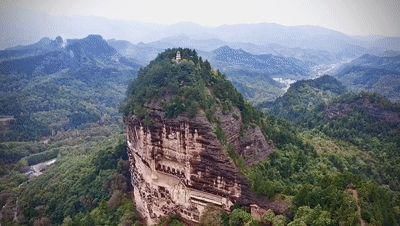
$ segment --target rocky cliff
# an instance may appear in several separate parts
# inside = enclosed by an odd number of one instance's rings
[[[245,113],[249,110],[242,98],[225,78],[218,72],[212,71],[210,65],[198,58],[196,54],[189,50],[182,50],[182,60],[175,60],[174,55],[177,50],[168,50],[140,72],[137,80],[131,85],[125,109],[125,121],[127,133],[128,150],[134,195],[137,208],[149,224],[156,224],[162,216],[177,215],[190,222],[196,223],[208,205],[216,205],[228,211],[236,204],[249,207],[253,203],[266,209],[272,208],[277,212],[284,211],[265,201],[257,199],[250,189],[250,185],[242,174],[235,161],[239,159],[247,164],[251,165],[263,160],[273,151],[273,146],[260,129]]]

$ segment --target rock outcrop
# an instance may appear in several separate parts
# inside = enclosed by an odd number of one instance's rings
[[[240,112],[238,108],[233,107],[230,112],[224,112],[221,110],[217,111],[216,115],[223,131],[226,137],[227,143],[232,144],[235,149],[238,153],[245,161],[247,165],[253,165],[261,161],[266,159],[273,151],[274,147],[271,141],[267,141],[265,137],[260,129],[257,125],[247,126],[247,127],[243,125],[243,120]]]
[[[197,116],[191,119],[184,117],[179,117],[175,119],[166,119],[163,112],[153,111],[151,115],[153,125],[145,126],[144,122],[133,116],[126,118],[128,150],[136,207],[146,220],[148,224],[156,224],[161,216],[178,215],[187,220],[194,222],[198,222],[202,213],[208,205],[215,205],[229,211],[235,203],[247,206],[254,203],[270,209],[269,203],[257,200],[250,190],[250,186],[229,157],[223,146],[214,134],[213,126],[209,123],[204,115]],[[248,136],[243,144],[237,145],[243,147],[243,152],[247,153],[257,148],[252,148],[265,142],[259,128],[251,128],[248,133],[254,136],[255,142],[251,142]],[[256,156],[267,155],[267,152],[260,152],[252,155],[251,162]],[[240,138],[236,135],[232,135],[233,137]]]
[[[251,192],[249,183],[231,158],[228,149],[232,150],[249,165],[255,164],[264,159],[273,151],[274,146],[265,136],[255,122],[244,125],[243,114],[239,107],[243,105],[240,99],[222,99],[221,94],[216,98],[214,84],[225,85],[234,95],[238,95],[231,85],[227,85],[223,77],[214,78],[205,76],[215,76],[208,65],[197,58],[196,54],[188,55],[184,49],[181,62],[168,58],[162,59],[163,55],[159,56],[161,63],[157,65],[157,59],[139,75],[139,81],[134,88],[139,89],[133,95],[148,92],[142,88],[148,84],[150,88],[159,84],[153,82],[162,80],[169,76],[174,79],[172,72],[180,73],[181,79],[173,84],[179,84],[178,90],[203,92],[210,96],[196,101],[200,103],[213,101],[213,112],[200,108],[192,115],[184,112],[172,117],[168,115],[168,106],[177,106],[188,105],[192,103],[180,104],[179,100],[180,96],[172,96],[169,89],[164,90],[165,95],[144,99],[134,99],[133,110],[136,114],[128,113],[124,119],[126,127],[128,150],[136,207],[149,225],[158,223],[161,217],[176,215],[195,225],[208,205],[215,205],[229,212],[235,204],[246,206],[256,205],[261,209],[272,209],[280,214],[284,210],[264,200],[259,199]],[[228,111],[222,111],[222,102],[231,104]],[[202,90],[196,85],[202,82],[209,83]],[[165,74],[159,69],[162,65],[172,74]],[[153,64],[159,74],[150,74]],[[203,81],[190,80],[196,76]],[[218,127],[221,131],[218,137],[216,132]],[[188,80],[192,82],[187,85],[183,83]],[[167,51],[167,57],[174,55]],[[240,102],[238,106],[234,105],[235,101]]]

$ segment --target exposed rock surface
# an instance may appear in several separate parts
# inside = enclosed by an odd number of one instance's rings
[[[285,206],[258,198],[251,192],[249,184],[237,166],[244,167],[242,160],[249,166],[264,160],[275,148],[259,127],[259,115],[244,101],[242,97],[220,72],[212,70],[211,65],[198,57],[195,51],[184,49],[168,50],[161,54],[145,68],[139,71],[138,77],[131,85],[125,109],[128,150],[136,207],[148,224],[157,224],[162,217],[174,215],[178,215],[188,222],[197,223],[208,205],[215,205],[230,212],[235,204],[250,208],[253,203],[263,209],[272,209],[279,214],[285,211]]]
[[[161,111],[153,110],[151,114],[152,125],[148,126],[134,116],[126,118],[128,147],[131,166],[132,181],[137,209],[146,219],[148,224],[157,223],[160,217],[167,215],[178,215],[192,222],[198,222],[202,213],[207,205],[211,204],[219,206],[229,211],[232,206],[236,203],[249,206],[254,203],[267,208],[274,208],[279,212],[283,211],[276,208],[271,204],[257,200],[250,190],[250,186],[234,164],[213,132],[213,128],[204,115],[199,115],[192,119],[181,117],[174,119],[166,119]],[[261,138],[262,134],[259,128],[248,129],[248,134],[255,135],[256,142],[255,146],[261,145],[266,140]],[[235,140],[239,139],[238,134],[231,134],[229,139]],[[250,137],[247,137],[243,145],[251,146]],[[248,148],[244,152],[255,149]]]
[[[218,120],[225,135],[228,143],[232,144],[240,156],[242,156],[248,165],[253,165],[261,161],[266,159],[273,151],[274,146],[273,146],[272,142],[267,142],[264,135],[258,126],[254,125],[244,128],[240,110],[233,106],[230,112],[224,112],[221,110],[217,112],[217,116]]]

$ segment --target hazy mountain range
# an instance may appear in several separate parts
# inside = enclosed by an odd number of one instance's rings
[[[252,44],[264,47],[263,53],[268,53],[271,44],[284,46],[290,48],[295,48],[319,50],[345,56],[352,56],[370,51],[377,53],[386,50],[400,50],[400,38],[375,36],[359,37],[350,36],[340,32],[316,26],[286,26],[270,23],[225,25],[214,27],[207,27],[192,23],[185,22],[169,25],[114,20],[89,16],[57,16],[25,10],[9,10],[3,14],[0,23],[0,28],[2,32],[0,39],[0,48],[4,48],[18,45],[31,43],[43,37],[50,37],[54,38],[59,35],[69,38],[81,38],[91,34],[100,34],[107,39],[113,38],[130,41],[131,43],[160,41],[152,44],[158,45],[176,43],[167,38],[184,35],[193,40],[197,40],[196,48],[203,46],[209,50],[231,43],[237,43],[237,46],[231,45],[229,46],[243,48],[246,44],[250,50]],[[187,43],[187,47],[194,47]]]
[[[258,45],[253,43],[239,42],[228,42],[217,39],[198,39],[192,38],[187,35],[177,35],[146,43],[142,42],[135,44],[125,40],[110,39],[92,50],[89,46],[97,44],[90,42],[97,39],[90,39],[86,44],[78,47],[88,47],[88,51],[74,51],[76,39],[65,40],[59,36],[53,40],[49,38],[43,38],[33,44],[8,48],[0,52],[0,61],[8,61],[2,63],[2,71],[13,70],[13,73],[21,73],[20,70],[31,70],[36,69],[36,64],[30,68],[17,65],[25,64],[26,59],[16,60],[32,56],[44,57],[48,54],[57,54],[56,58],[66,58],[57,64],[53,62],[47,66],[52,70],[56,67],[60,69],[73,65],[70,55],[83,54],[88,56],[78,58],[84,59],[93,57],[97,59],[106,58],[115,59],[116,55],[124,62],[129,59],[130,64],[145,66],[164,49],[182,46],[196,49],[200,56],[210,61],[213,66],[225,73],[235,86],[248,99],[255,103],[273,100],[284,92],[288,85],[273,80],[291,79],[295,81],[308,78],[318,74],[322,75],[326,73],[334,75],[349,88],[357,91],[364,90],[380,93],[394,101],[398,101],[399,85],[399,52],[395,50],[390,50],[379,52],[380,56],[362,54],[368,51],[364,48],[354,48],[354,45],[347,45],[342,51],[322,50],[283,46],[279,44]],[[345,37],[333,31],[335,37]],[[46,65],[42,65],[40,70],[46,70]],[[323,28],[318,28],[319,33],[323,33]],[[369,39],[375,42],[380,39]],[[295,28],[300,32],[303,28]],[[105,56],[101,51],[109,53]],[[50,62],[44,58],[42,62]],[[192,23],[184,26],[194,26]],[[365,42],[365,38],[361,41]]]

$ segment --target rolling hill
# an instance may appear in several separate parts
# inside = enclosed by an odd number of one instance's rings
[[[272,102],[261,104],[260,107],[266,107],[270,109],[270,113],[278,117],[283,118],[294,123],[301,123],[313,119],[315,111],[328,104],[336,97],[346,92],[346,88],[341,83],[331,76],[326,75],[313,80],[304,80],[293,83],[286,93]]]

